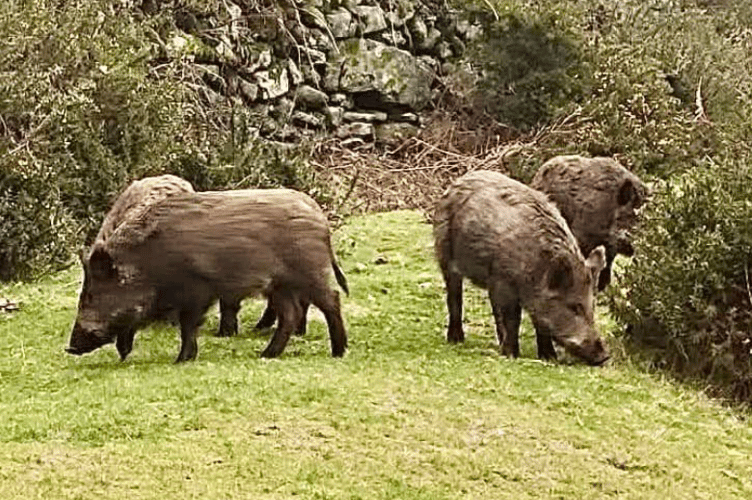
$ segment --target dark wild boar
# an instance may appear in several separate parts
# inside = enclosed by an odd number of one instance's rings
[[[234,319],[241,299],[262,294],[268,298],[280,323],[262,356],[275,357],[282,353],[292,331],[302,320],[303,304],[313,304],[323,311],[328,325],[333,356],[342,356],[347,346],[347,338],[340,311],[339,294],[329,283],[331,272],[341,283],[345,280],[334,259],[327,220],[310,209],[310,198],[301,192],[285,189],[174,194],[149,206],[142,216],[122,223],[106,242],[96,242],[84,262],[84,281],[77,318],[67,351],[73,354],[83,354],[121,338],[132,338],[138,329],[153,321],[177,318],[180,325],[182,344],[177,361],[192,360],[197,354],[196,334],[206,311],[214,301],[220,298],[232,314],[226,317]]]
[[[610,283],[612,263],[617,253],[630,256],[634,253],[629,232],[637,221],[637,211],[646,200],[647,188],[637,176],[612,159],[604,157],[588,158],[576,155],[554,157],[541,166],[531,183],[531,187],[547,194],[560,211],[576,238],[584,255],[588,255],[597,246],[604,245],[606,252],[606,266],[599,276],[598,290],[602,290]]]
[[[435,251],[446,284],[449,319],[447,338],[450,342],[464,342],[462,322],[462,293],[464,276],[488,292],[493,311],[500,348],[503,354],[514,357],[519,355],[518,337],[522,307],[530,313],[536,332],[539,358],[550,359],[557,357],[552,340],[564,347],[570,353],[594,365],[603,364],[609,357],[606,348],[594,326],[594,282],[605,263],[604,247],[595,248],[585,260],[564,219],[543,194],[499,173],[487,171],[474,171],[454,181],[437,204],[434,220]]]
[[[150,206],[170,196],[181,193],[191,193],[195,192],[190,182],[174,175],[167,174],[158,176],[148,177],[134,181],[121,193],[106,216],[92,246],[106,242],[115,231],[125,222],[131,222],[143,216]],[[240,306],[227,304],[220,298],[221,318],[217,336],[231,336],[237,334],[237,313]],[[116,345],[122,359],[125,359],[132,349],[133,341],[133,332],[127,332],[117,338]],[[276,313],[268,302],[267,308],[256,326],[258,329],[271,327],[276,322]],[[306,201],[311,210],[315,210],[321,213],[321,217],[325,217],[316,202],[306,195],[302,200]],[[296,329],[296,333],[302,335],[306,328],[305,313],[304,318]],[[258,196],[264,196],[265,190],[258,190]],[[308,304],[302,304],[306,312]]]

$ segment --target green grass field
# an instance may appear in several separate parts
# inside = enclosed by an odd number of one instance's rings
[[[175,366],[179,343],[175,327],[159,326],[138,333],[132,356],[122,364],[112,344],[81,358],[64,353],[76,308],[81,270],[75,268],[37,283],[1,287],[0,295],[22,301],[22,311],[0,316],[0,498],[89,499],[264,499],[268,498],[349,499],[562,498],[752,498],[752,426],[745,418],[691,390],[637,370],[626,360],[599,369],[571,363],[543,363],[534,359],[535,346],[528,322],[522,335],[522,358],[513,361],[499,356],[485,293],[471,288],[466,295],[466,344],[452,347],[444,341],[445,315],[443,284],[433,259],[430,228],[414,211],[355,217],[334,234],[339,257],[353,294],[342,298],[351,347],[344,359],[331,359],[325,326],[318,315],[313,315],[306,337],[294,337],[279,360],[259,359],[268,334],[250,330],[263,305],[259,299],[245,303],[240,336],[230,339],[216,338],[217,314],[213,310],[201,332],[198,361]]]

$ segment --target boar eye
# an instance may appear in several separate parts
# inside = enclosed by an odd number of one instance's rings
[[[580,304],[571,304],[567,306],[575,315],[580,316],[585,316],[585,312],[584,307]]]

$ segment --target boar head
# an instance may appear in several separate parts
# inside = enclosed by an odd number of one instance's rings
[[[622,183],[616,196],[616,201],[617,205],[615,214],[616,230],[627,231],[633,227],[637,221],[640,209],[646,200],[647,192],[646,186],[637,179],[627,178]]]
[[[87,353],[114,341],[120,335],[130,334],[142,318],[149,302],[149,294],[134,276],[134,272],[128,272],[125,266],[118,265],[111,255],[101,244],[94,247],[88,258],[82,260],[84,271],[84,281],[79,300],[78,313],[66,352],[76,355]]]
[[[557,256],[552,259],[546,272],[541,296],[531,311],[531,315],[538,333],[553,339],[573,355],[593,365],[603,364],[609,357],[607,350],[595,327],[594,317],[595,287],[599,273],[604,268],[606,261],[604,246],[600,246],[593,250],[585,261],[578,260],[564,256]]]

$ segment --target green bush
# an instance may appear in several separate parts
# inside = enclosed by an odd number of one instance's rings
[[[582,98],[588,85],[588,70],[582,62],[579,45],[570,32],[563,31],[554,14],[546,13],[536,18],[530,18],[521,12],[506,12],[498,21],[487,12],[470,16],[483,25],[483,36],[471,46],[470,57],[479,64],[482,76],[473,98],[478,106],[505,124],[522,131],[527,131],[550,120],[557,110],[567,102],[578,101]]]
[[[735,160],[719,165],[709,161],[663,184],[657,190],[637,234],[635,257],[622,273],[618,287],[612,288],[609,300],[616,318],[626,326],[629,337],[639,347],[655,349],[657,365],[668,367],[681,374],[702,378],[719,388],[717,392],[752,402],[752,284],[749,279],[752,260],[752,172],[746,161]]]

